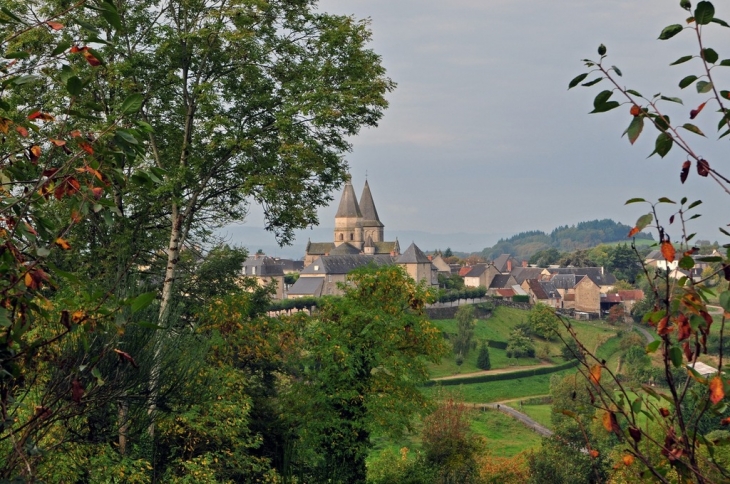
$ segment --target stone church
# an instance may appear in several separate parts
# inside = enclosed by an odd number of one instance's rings
[[[319,257],[329,255],[354,255],[358,254],[400,256],[400,250],[398,240],[390,242],[384,240],[384,224],[380,221],[367,180],[364,187],[359,204],[352,183],[348,180],[345,185],[335,219],[334,242],[308,242],[304,261],[304,265],[308,266]]]

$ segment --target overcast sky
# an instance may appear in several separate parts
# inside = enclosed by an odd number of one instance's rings
[[[513,0],[322,0],[321,10],[371,19],[373,35],[372,49],[381,55],[389,76],[399,85],[388,97],[390,105],[378,128],[365,130],[353,140],[353,152],[347,156],[358,196],[367,172],[376,205],[388,235],[403,229],[438,233],[510,234],[535,229],[550,231],[556,226],[609,217],[631,225],[647,209],[638,205],[623,206],[624,201],[633,197],[703,198],[703,215],[691,228],[704,238],[727,242],[716,228],[729,222],[719,209],[729,202],[717,185],[692,173],[684,187],[678,179],[683,157],[676,147],[667,158],[648,157],[657,134],[648,128],[633,148],[621,134],[631,119],[627,105],[605,114],[589,115],[594,95],[607,86],[605,81],[591,88],[566,89],[569,81],[585,69],[579,59],[596,57],[599,43],[607,45],[610,63],[620,67],[626,85],[648,96],[657,92],[683,98],[686,104],[666,106],[673,120],[689,121],[688,112],[704,100],[692,87],[681,91],[677,86],[679,79],[700,69],[696,61],[672,68],[667,65],[681,56],[697,52],[690,30],[668,41],[655,40],[666,25],[682,22],[687,16],[677,1]],[[695,121],[710,139],[687,135],[714,167],[725,161],[727,139],[717,142],[716,117],[709,106]],[[727,31],[713,24],[719,36],[709,43],[723,58],[730,57]],[[320,212],[321,226],[332,227],[337,202]],[[247,226],[264,226],[259,210],[253,209]],[[730,21],[730,8],[716,1],[717,15]],[[482,248],[496,242],[485,236]]]

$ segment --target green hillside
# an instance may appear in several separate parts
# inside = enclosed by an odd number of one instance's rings
[[[626,236],[632,227],[609,219],[582,222],[572,226],[565,225],[556,228],[549,234],[542,231],[529,231],[520,233],[506,239],[502,239],[493,246],[485,248],[480,254],[487,260],[493,260],[501,254],[507,253],[517,257],[528,258],[539,251],[551,248],[564,252],[593,247],[600,244],[613,242],[626,241]],[[640,233],[635,238],[640,239],[653,240],[652,234]]]

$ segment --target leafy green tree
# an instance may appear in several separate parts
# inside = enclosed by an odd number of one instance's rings
[[[306,422],[301,422],[303,439],[300,448],[315,451],[320,457],[311,470],[313,482],[326,481],[360,483],[365,481],[365,460],[372,445],[371,434],[378,429],[393,434],[411,426],[413,414],[422,413],[426,407],[426,399],[417,385],[429,378],[426,362],[439,360],[445,349],[441,333],[424,317],[424,308],[431,295],[424,285],[414,283],[400,267],[388,266],[380,268],[359,270],[349,275],[344,295],[321,305],[313,317],[307,319],[302,344],[305,359],[301,382],[292,388],[292,408],[307,415]]]
[[[530,331],[533,334],[548,340],[557,338],[560,327],[560,321],[555,314],[554,310],[550,307],[541,303],[536,303],[530,311],[528,316],[528,320]]]
[[[616,244],[610,251],[606,267],[606,269],[619,279],[627,280],[630,284],[635,283],[637,277],[642,270],[641,261],[637,253],[626,244]]]
[[[465,359],[471,349],[475,325],[475,320],[474,316],[475,312],[473,305],[462,305],[457,310],[455,316],[457,323],[457,333],[452,341],[454,354]]]
[[[443,256],[445,258],[455,256],[450,248],[451,247],[446,247],[448,248],[444,251]]]
[[[518,328],[514,328],[509,335],[507,343],[506,353],[509,358],[534,357],[535,353],[534,345],[528,334],[523,330]]]
[[[478,355],[477,360],[477,367],[483,370],[491,370],[491,364],[489,352],[486,342],[482,342],[480,346]]]
[[[563,255],[555,248],[549,248],[536,252],[529,260],[529,265],[534,265],[540,267],[546,267],[550,265],[558,263]]]

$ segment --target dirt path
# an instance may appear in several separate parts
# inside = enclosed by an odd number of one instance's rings
[[[473,377],[490,374],[499,374],[516,372],[518,371],[543,367],[548,366],[555,366],[549,363],[542,363],[538,365],[518,366],[509,367],[493,370],[487,370],[478,372],[466,373],[462,373],[443,377],[433,378],[431,379],[435,381],[443,380],[447,380],[466,377]]]

